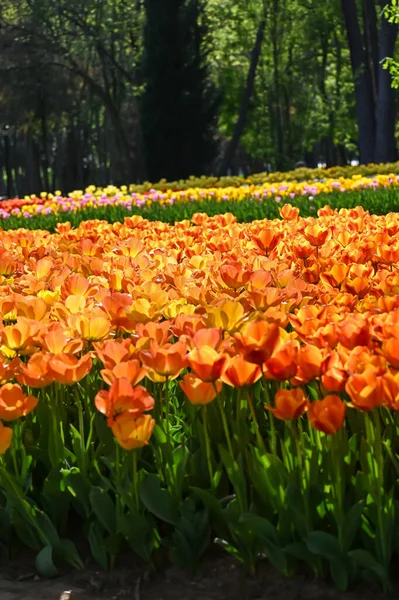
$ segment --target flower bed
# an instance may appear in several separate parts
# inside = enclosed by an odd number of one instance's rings
[[[281,205],[288,201],[299,208],[303,216],[315,215],[317,210],[327,203],[333,208],[353,208],[359,205],[377,214],[382,214],[392,211],[399,210],[398,177],[391,175],[372,178],[360,177],[337,180],[333,179],[320,182],[286,182],[280,185],[271,184],[209,189],[195,188],[185,191],[161,193],[154,191],[144,194],[128,193],[126,188],[117,189],[113,186],[103,189],[88,188],[85,193],[76,191],[65,197],[60,194],[44,194],[40,197],[34,197],[5,201],[0,204],[0,219],[2,227],[8,229],[20,228],[23,220],[26,227],[33,229],[43,228],[53,230],[58,222],[70,221],[75,227],[83,220],[98,218],[109,222],[122,221],[127,215],[140,214],[150,220],[159,220],[171,223],[189,218],[197,212],[205,212],[210,215],[221,214],[231,212],[237,216],[238,220],[247,222],[257,219],[278,217]]]
[[[209,217],[201,213],[174,226],[133,216],[123,223],[82,222],[77,229],[60,223],[55,234],[44,231],[0,232],[1,385],[0,390],[0,542],[13,550],[19,541],[37,551],[37,570],[53,576],[62,561],[83,569],[83,562],[68,532],[77,527],[83,531],[93,558],[106,570],[127,547],[152,566],[171,561],[193,572],[205,551],[216,541],[252,571],[261,556],[286,575],[303,565],[318,576],[329,575],[341,590],[361,576],[389,589],[391,569],[398,553],[399,365],[399,244],[399,215],[371,216],[361,208],[336,213],[327,207],[319,210],[318,218],[299,218],[297,209],[287,205],[280,209],[283,220],[238,224],[232,214]]]

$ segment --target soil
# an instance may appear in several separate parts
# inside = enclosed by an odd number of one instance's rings
[[[0,571],[0,600],[241,600],[382,600],[387,598],[381,592],[362,586],[345,594],[339,593],[330,585],[302,576],[287,578],[280,575],[266,565],[261,567],[256,577],[251,577],[235,562],[228,555],[204,561],[200,573],[194,578],[190,578],[181,570],[172,566],[162,575],[150,576],[148,572],[118,568],[109,575],[89,569],[82,574],[73,572],[52,580],[43,580],[37,577],[33,571],[26,571],[26,565],[8,565]],[[398,598],[397,593],[390,598]]]

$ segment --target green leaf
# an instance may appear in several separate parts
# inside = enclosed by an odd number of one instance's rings
[[[55,558],[68,564],[74,568],[78,570],[84,570],[84,565],[81,559],[74,543],[67,539],[60,539],[57,544],[53,547]]]
[[[225,512],[219,500],[214,495],[207,491],[196,487],[191,488],[195,496],[199,498],[213,519],[214,523],[213,525],[217,532],[219,537],[227,539],[230,533],[227,526]]]
[[[373,557],[371,553],[363,549],[356,549],[349,552],[348,555],[357,564],[363,568],[371,571],[375,573],[384,584],[389,584],[389,576],[387,572],[383,566]]]
[[[42,512],[37,509],[36,514],[37,523],[51,546],[55,546],[59,541],[59,536],[57,531],[54,525],[46,513]]]
[[[354,505],[353,505],[345,516],[342,528],[343,534],[343,548],[344,552],[348,552],[350,549],[361,524],[361,520],[364,506],[364,502],[361,501]]]
[[[56,577],[59,573],[53,561],[53,550],[51,545],[47,545],[37,554],[35,562],[36,569],[39,575],[47,578],[51,578]]]
[[[305,540],[307,547],[311,552],[328,560],[335,560],[339,561],[343,560],[343,556],[341,552],[338,540],[334,535],[321,531],[314,531],[309,533]]]
[[[91,509],[89,498],[91,486],[89,479],[84,476],[77,468],[73,468],[70,470],[62,470],[61,473],[64,478],[66,487],[74,499],[80,504],[83,514],[87,518],[89,518]]]
[[[283,549],[285,553],[301,561],[305,562],[316,572],[319,565],[321,558],[311,553],[305,543],[302,541],[286,545]]]
[[[94,513],[99,521],[110,534],[115,533],[117,528],[116,523],[116,515],[115,506],[109,494],[109,493],[98,487],[93,486],[89,495],[90,503]]]
[[[262,542],[262,546],[269,561],[278,571],[286,572],[288,567],[286,556],[279,546],[279,540],[276,528],[267,519],[260,517],[249,515],[242,515],[239,522],[248,526],[250,532],[252,533]]]
[[[277,531],[273,524],[267,519],[249,514],[245,514],[240,517],[240,522],[245,523],[259,535],[277,545],[279,544],[279,539]]]
[[[346,566],[343,562],[333,559],[330,562],[330,572],[333,580],[336,586],[341,592],[345,592],[348,586],[349,580],[348,574]]]
[[[88,535],[88,539],[92,556],[105,571],[108,569],[108,560],[107,553],[104,546],[104,531],[99,521],[93,521],[90,526]]]
[[[129,513],[121,518],[121,530],[132,549],[146,562],[150,562],[152,554],[154,549],[156,529],[154,524],[150,522],[150,518],[142,515]]]
[[[141,501],[150,512],[165,522],[175,525],[178,521],[179,517],[179,506],[167,490],[161,487],[161,481],[158,475],[146,473],[139,484],[139,492]]]
[[[157,424],[154,427],[153,431],[153,435],[159,444],[166,444],[167,441],[166,434],[162,428]]]
[[[223,446],[219,446],[219,450],[220,456],[230,481],[233,487],[242,510],[246,510],[247,504],[247,499],[246,482],[243,470],[238,463]]]

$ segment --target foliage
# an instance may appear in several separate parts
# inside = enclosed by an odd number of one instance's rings
[[[390,56],[385,58],[384,63],[384,68],[388,69],[392,77],[392,85],[395,89],[399,89],[399,65],[397,61],[394,56]],[[399,23],[399,6],[397,0],[390,0],[390,3],[386,5],[384,11],[390,23]]]
[[[6,166],[0,177],[0,194],[22,195],[33,189],[84,188],[93,180],[101,184],[143,181],[156,175],[147,171],[152,165],[143,159],[154,151],[145,131],[155,110],[159,110],[157,128],[151,136],[169,140],[170,148],[185,148],[189,156],[196,147],[192,139],[212,138],[219,148],[219,158],[203,171],[202,165],[210,161],[204,156],[194,165],[184,165],[180,155],[178,178],[199,172],[216,173],[235,124],[259,22],[266,11],[265,33],[245,130],[232,166],[234,174],[293,167],[298,160],[305,160],[310,167],[321,163],[346,165],[356,152],[357,140],[354,91],[348,46],[339,1],[324,3],[300,0],[238,3],[233,0],[206,0],[197,23],[204,32],[203,44],[181,44],[187,50],[180,82],[167,75],[169,67],[162,73],[155,60],[148,72],[150,52],[145,52],[145,23],[149,23],[143,3],[122,0],[54,1],[3,0],[1,4],[0,37],[2,89],[0,97],[0,126],[8,125],[8,151],[0,144],[1,163]],[[177,110],[184,89],[189,96],[191,108],[205,93],[208,115],[199,109],[193,120],[187,116],[168,130],[168,137],[160,134],[169,126],[162,110]],[[220,97],[217,131],[214,136],[212,93],[206,95],[205,90],[215,88]],[[181,14],[187,32],[199,30],[186,8]],[[163,101],[153,103],[147,118],[144,109],[147,99],[155,96]],[[166,48],[170,53],[175,36],[170,34]],[[198,94],[202,79],[207,82]],[[151,53],[158,45],[150,44]],[[162,176],[173,176],[165,171]]]

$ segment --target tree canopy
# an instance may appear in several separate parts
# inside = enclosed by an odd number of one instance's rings
[[[48,190],[82,188],[90,184],[129,183],[202,174],[221,174],[292,168],[298,160],[310,166],[344,164],[355,157],[364,163],[396,160],[396,92],[389,69],[383,69],[385,57],[395,57],[398,27],[388,8],[398,11],[395,3],[378,0],[333,0],[323,3],[311,0],[106,0],[2,0],[0,7],[0,75],[0,157],[1,161],[0,196]]]

